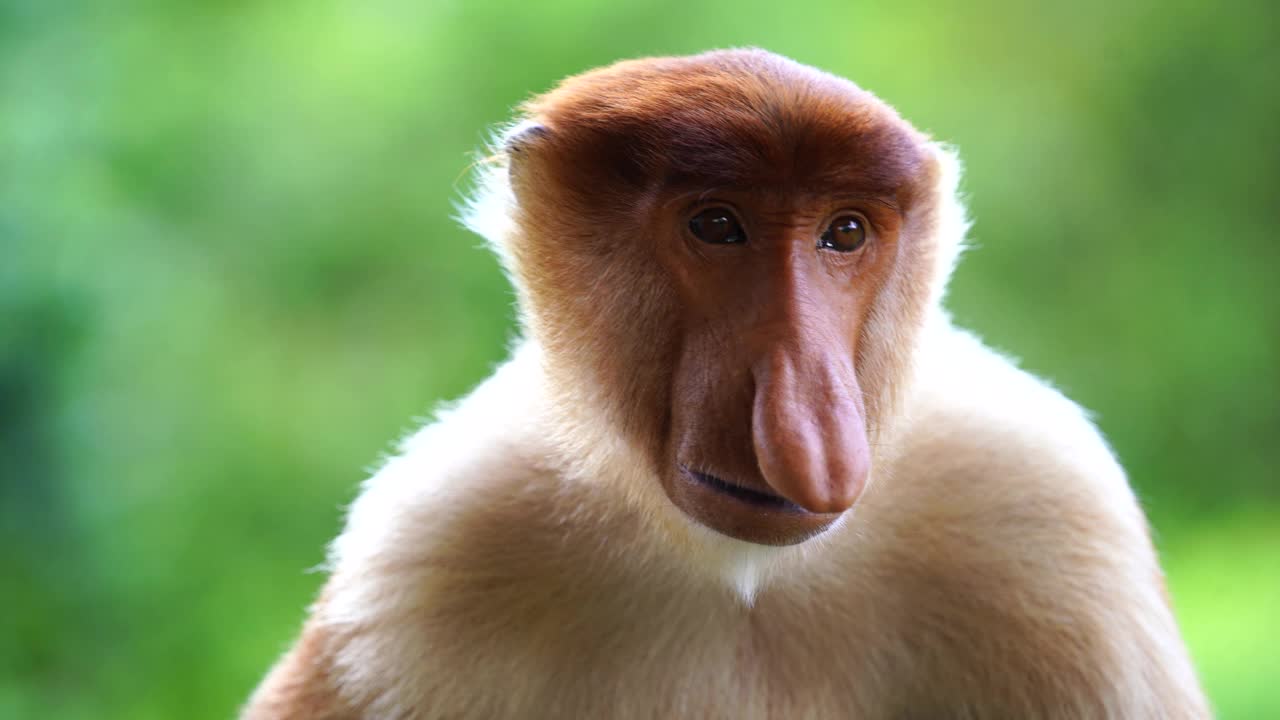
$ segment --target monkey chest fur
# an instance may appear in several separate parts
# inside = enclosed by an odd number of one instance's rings
[[[815,717],[895,718],[949,716],[962,707],[1013,708],[1007,716],[1058,716],[1052,706],[1068,693],[1053,678],[1062,668],[1052,668],[1041,649],[1048,643],[1090,644],[1098,629],[1081,616],[1057,615],[1047,605],[1055,593],[1009,593],[1026,575],[1019,567],[976,566],[982,549],[944,565],[893,551],[894,528],[883,524],[878,540],[853,540],[862,533],[848,532],[846,550],[826,547],[820,561],[794,563],[763,578],[749,602],[722,579],[670,567],[663,558],[630,541],[640,530],[618,521],[611,536],[560,521],[551,526],[538,522],[488,526],[464,559],[419,559],[386,594],[377,624],[364,627],[345,642],[345,665],[380,686],[391,704],[380,708],[377,716],[433,717],[790,718]],[[1032,702],[1008,694],[1005,686],[1038,687]],[[1005,717],[1001,712],[975,712],[975,717]],[[1004,583],[1002,592],[991,593],[991,582]],[[1045,704],[1043,715],[1024,702]],[[452,527],[469,535],[478,528]]]

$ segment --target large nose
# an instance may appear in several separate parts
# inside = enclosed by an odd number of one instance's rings
[[[778,494],[813,513],[840,513],[850,508],[862,492],[871,466],[863,407],[851,360],[836,353],[823,353],[813,349],[782,347],[770,353],[755,365],[753,372],[756,387],[752,416],[752,436],[756,458],[764,479]]]
[[[755,387],[752,411],[752,440],[759,470],[772,489],[800,507],[815,513],[841,513],[853,505],[866,484],[870,463],[864,403],[855,370],[848,314],[830,301],[839,296],[811,255],[803,249],[778,259],[766,283],[767,295],[757,298],[755,358],[751,367]]]

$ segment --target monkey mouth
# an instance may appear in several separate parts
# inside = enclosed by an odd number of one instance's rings
[[[840,517],[840,513],[814,513],[777,493],[760,478],[751,477],[745,480],[732,480],[701,470],[696,470],[678,461],[662,485],[675,505],[696,522],[721,534],[740,540],[757,544],[779,546],[801,543],[825,531]]]
[[[703,486],[747,504],[764,509],[795,513],[806,513],[804,509],[788,500],[772,492],[750,488],[735,484],[714,475],[681,466],[681,470],[692,480]]]

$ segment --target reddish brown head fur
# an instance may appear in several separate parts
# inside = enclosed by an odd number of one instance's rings
[[[526,105],[528,121],[509,137],[507,148],[518,230],[509,247],[532,334],[549,348],[558,382],[591,383],[590,393],[629,441],[643,447],[672,502],[703,524],[742,539],[777,544],[797,542],[825,528],[858,498],[872,463],[871,441],[908,359],[909,332],[920,325],[934,268],[937,164],[927,140],[872,95],[841,79],[762,51],[722,51],[691,57],[627,61],[571,79]],[[745,241],[728,245],[702,243],[691,230],[690,217],[707,208],[723,209],[742,224]],[[819,238],[835,219],[852,216],[866,225],[866,244],[848,253],[819,247]]]

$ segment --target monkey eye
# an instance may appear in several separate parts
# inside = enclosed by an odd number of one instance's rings
[[[722,207],[713,207],[701,211],[689,220],[689,228],[693,235],[704,242],[711,244],[737,244],[746,242],[746,235],[737,219],[729,209]]]
[[[866,241],[866,225],[863,219],[855,215],[843,215],[834,220],[820,236],[818,245],[819,249],[827,249],[839,252],[853,252],[860,248]]]

